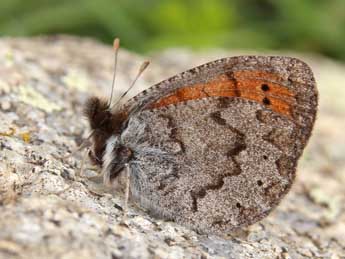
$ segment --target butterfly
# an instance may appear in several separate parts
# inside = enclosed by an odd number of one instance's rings
[[[297,163],[310,137],[317,113],[318,95],[315,81],[312,71],[304,62],[295,58],[275,56],[238,56],[216,60],[194,68],[165,80],[142,92],[122,105],[96,97],[90,97],[83,108],[90,125],[92,146],[89,155],[92,162],[101,168],[105,183],[110,184],[126,169],[129,173],[129,187],[131,199],[154,216],[173,221],[202,233],[223,234],[254,223],[268,215],[278,204],[289,190],[295,178]],[[116,69],[119,39],[114,41]],[[137,76],[135,82],[149,63],[144,63]]]

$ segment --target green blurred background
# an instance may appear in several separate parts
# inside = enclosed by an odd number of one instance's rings
[[[178,46],[199,48],[256,49],[293,50],[319,53],[336,59],[345,60],[345,0],[171,0],[34,0],[0,0],[0,35],[5,36],[11,35],[18,36],[64,33],[94,37],[110,44],[114,36],[120,37],[123,47],[139,52],[144,52]]]

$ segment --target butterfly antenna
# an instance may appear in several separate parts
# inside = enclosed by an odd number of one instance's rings
[[[114,55],[114,69],[112,82],[111,95],[110,93],[109,107],[113,106],[112,105],[113,94],[115,85],[116,74],[117,68],[118,52],[120,45],[120,40],[119,38],[115,38],[113,43]]]
[[[140,67],[138,72],[135,78],[128,89],[124,92],[118,100],[112,107],[112,110],[122,99],[133,87],[141,75],[143,73],[150,63],[149,61],[144,61]]]

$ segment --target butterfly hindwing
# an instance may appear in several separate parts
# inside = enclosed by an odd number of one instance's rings
[[[132,117],[122,135],[122,142],[133,150],[136,155],[134,160],[130,163],[131,172],[131,191],[136,201],[154,214],[165,218],[169,218],[203,232],[224,233],[238,227],[252,223],[267,215],[270,210],[275,207],[290,187],[295,175],[295,167],[301,148],[297,134],[298,128],[291,120],[268,109],[264,106],[253,101],[234,97],[210,97],[144,111]],[[275,134],[277,138],[274,143],[270,139],[270,134]]]

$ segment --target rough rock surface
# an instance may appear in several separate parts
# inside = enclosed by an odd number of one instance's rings
[[[86,39],[62,36],[28,39],[0,38],[0,258],[309,258],[345,258],[345,140],[343,130],[345,126],[345,89],[342,85],[345,80],[345,67],[323,58],[306,56],[302,57],[314,69],[320,92],[320,109],[313,136],[299,164],[297,179],[291,191],[275,211],[262,221],[240,232],[230,234],[226,237],[200,235],[171,222],[166,222],[152,218],[139,208],[130,204],[127,220],[122,221],[123,197],[116,195],[89,178],[97,175],[95,170],[87,169],[80,176],[81,152],[65,160],[61,158],[75,148],[87,134],[87,124],[81,115],[82,105],[86,98],[92,94],[109,95],[111,82],[113,57],[111,47]],[[217,58],[239,54],[220,51],[209,53],[195,53],[185,50],[169,50],[151,55],[152,65],[139,82],[132,95],[154,83],[183,70]],[[143,58],[122,50],[120,55],[116,94],[122,92],[129,84]]]

